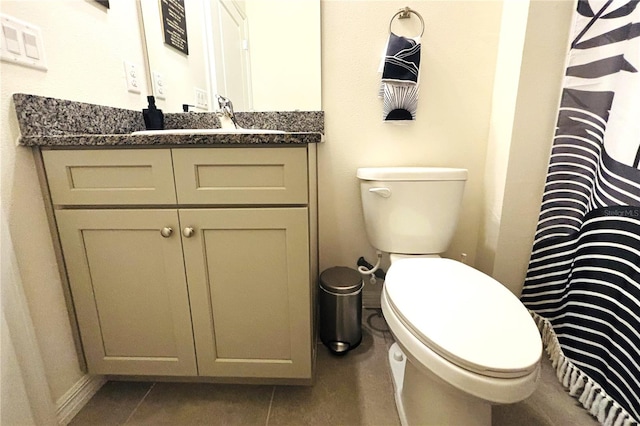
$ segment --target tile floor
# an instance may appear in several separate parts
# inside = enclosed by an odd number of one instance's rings
[[[344,356],[333,356],[321,343],[318,349],[317,374],[315,385],[311,387],[293,386],[273,386],[132,382],[108,382],[72,420],[71,425],[336,425],[399,425],[387,360],[387,349],[393,341],[378,310],[365,309],[363,313],[363,340],[360,346]],[[599,424],[565,392],[555,377],[553,370],[545,355],[541,381],[537,390],[529,399],[517,404],[493,407],[493,426],[589,426]]]

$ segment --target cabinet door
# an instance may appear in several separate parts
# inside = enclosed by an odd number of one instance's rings
[[[178,219],[176,210],[58,210],[56,214],[63,251],[89,372],[95,374],[148,375],[197,375],[191,322]],[[161,230],[167,226],[175,230],[167,237],[163,237]]]
[[[181,226],[195,228],[192,236],[183,240],[199,371],[201,376],[247,377],[311,378],[311,299],[309,269],[308,208],[248,208],[240,209],[179,210]]]

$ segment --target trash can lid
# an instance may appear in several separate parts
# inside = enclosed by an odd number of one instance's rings
[[[340,294],[345,294],[357,291],[362,287],[363,283],[360,273],[353,269],[348,267],[339,266],[327,269],[320,274],[320,286],[325,290]]]

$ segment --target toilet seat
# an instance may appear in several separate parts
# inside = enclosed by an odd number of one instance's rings
[[[408,330],[427,347],[448,361],[468,371],[490,377],[503,378],[515,378],[529,375],[537,369],[542,349],[539,333],[528,311],[510,291],[492,278],[466,265],[449,259],[433,258],[417,258],[413,259],[401,259],[393,263],[386,276],[384,291],[389,307]]]

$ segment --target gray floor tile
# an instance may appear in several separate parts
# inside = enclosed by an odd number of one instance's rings
[[[393,339],[379,310],[363,310],[363,340],[360,346],[343,356],[335,356],[319,343],[315,386],[266,386],[169,383],[108,382],[72,421],[71,425],[108,425],[127,424],[216,425],[220,424],[239,425],[399,425],[387,357],[387,351]],[[493,426],[594,426],[598,424],[562,387],[555,376],[555,372],[545,354],[543,358],[541,379],[537,390],[529,399],[516,404],[493,407]]]
[[[571,396],[563,389],[547,356],[544,352],[542,359],[542,370],[537,389],[528,399],[516,404],[494,406],[492,411],[493,419],[492,426],[509,426],[514,425],[539,426],[595,426],[599,424],[579,403],[576,399]]]
[[[238,385],[179,383],[157,383],[126,424],[135,425],[239,425],[265,425],[274,386]]]
[[[387,347],[389,347],[395,342],[392,335],[383,316],[381,309],[363,309],[363,329],[368,330],[373,335],[384,340]]]
[[[120,425],[124,423],[139,403],[147,393],[153,384],[152,382],[115,382],[111,381],[106,383],[75,417],[71,420],[70,425],[74,426],[93,425]]]
[[[332,354],[322,344],[318,348],[317,371],[316,381],[313,387],[293,387],[277,386],[275,393],[268,422],[269,426],[278,425],[398,425],[399,421],[393,398],[391,379],[387,366],[387,346],[384,335],[386,327],[374,318],[367,324],[367,318],[372,312],[364,311],[363,339],[361,345],[344,355],[338,356]]]

